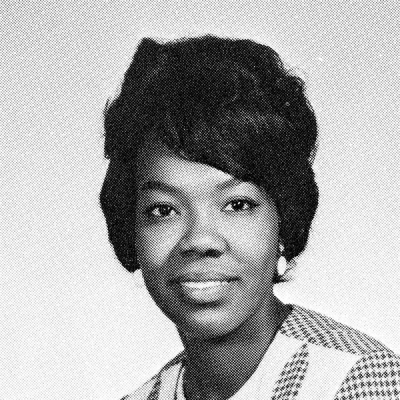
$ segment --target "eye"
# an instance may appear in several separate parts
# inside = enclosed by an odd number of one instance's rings
[[[158,204],[148,208],[145,213],[150,217],[155,218],[166,218],[172,215],[177,214],[176,210],[171,206],[166,204]]]
[[[235,199],[231,201],[230,201],[224,209],[225,210],[229,212],[237,212],[249,210],[259,205],[252,201],[245,199]]]

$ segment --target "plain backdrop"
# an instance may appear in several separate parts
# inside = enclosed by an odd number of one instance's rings
[[[107,166],[103,156],[102,111],[107,98],[115,93],[140,39],[145,36],[168,39],[210,33],[229,37],[250,38],[273,47],[293,70],[305,80],[320,125],[320,143],[315,168],[321,193],[320,204],[307,250],[299,259],[294,281],[275,288],[282,300],[317,310],[372,335],[400,353],[399,198],[399,86],[399,4],[396,0],[334,1],[243,1],[60,0],[4,1],[0,3],[1,54],[0,58],[1,202],[0,337],[0,400],[88,399],[101,400],[117,399],[138,387],[182,348],[174,327],[155,307],[144,288],[135,287],[135,279],[118,264],[108,243],[105,223],[98,204],[98,195]]]

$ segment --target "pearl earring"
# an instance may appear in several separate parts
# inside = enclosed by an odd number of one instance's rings
[[[279,244],[279,252],[280,256],[277,265],[277,272],[279,276],[283,276],[285,273],[287,269],[287,262],[285,257],[283,256],[284,248],[283,244]]]

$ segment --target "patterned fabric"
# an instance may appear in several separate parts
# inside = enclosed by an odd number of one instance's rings
[[[286,364],[283,369],[278,380],[275,384],[273,392],[274,393],[271,400],[294,400],[296,397],[300,388],[308,367],[308,358],[309,354],[307,344],[304,344],[293,356]]]
[[[396,400],[400,399],[400,359],[391,353],[383,352],[375,352],[365,356],[358,361],[349,372],[341,387],[337,393],[334,400],[378,399],[387,400]]]
[[[156,376],[156,380],[149,395],[148,396],[147,400],[157,400],[159,396],[159,394],[161,383],[161,374],[159,374]]]
[[[327,377],[320,375],[323,391],[317,399],[338,400],[400,400],[400,358],[378,341],[356,330],[313,311],[294,305],[292,311],[281,326],[278,332],[286,337],[299,342],[299,347],[286,363],[274,385],[271,400],[284,400],[311,399],[303,389],[304,382],[308,380],[308,386],[313,385],[314,376],[309,376],[310,366],[314,361],[313,357],[318,354],[317,359],[337,375],[333,375],[337,381],[330,396],[326,397],[324,386],[330,383]],[[162,384],[162,373],[172,366],[178,364],[183,364],[185,360],[185,355],[184,351],[172,360],[154,377],[148,383],[153,385],[145,400],[175,400],[159,398],[160,390]],[[345,369],[336,374],[336,364],[327,365],[330,361],[324,358],[330,354],[338,360],[348,360]],[[120,400],[134,400],[138,399],[134,394]]]
[[[159,394],[162,380],[161,379],[162,373],[167,370],[171,367],[177,364],[184,362],[185,358],[184,352],[181,352],[171,360],[154,376],[145,383],[147,384],[153,382],[151,391],[148,395],[146,400],[159,400]],[[120,400],[126,400],[135,399],[135,393],[125,396]]]
[[[365,334],[318,313],[298,306],[293,306],[293,311],[284,322],[279,331],[288,336],[303,341],[307,341],[314,344],[329,348],[333,348],[344,352],[348,352],[354,354],[367,354],[374,351],[390,351],[378,341]]]

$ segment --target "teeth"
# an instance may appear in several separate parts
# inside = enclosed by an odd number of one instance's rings
[[[195,281],[189,282],[190,281],[186,282],[182,282],[182,285],[192,289],[203,289],[210,288],[222,285],[228,284],[228,281],[211,281],[193,282]]]

